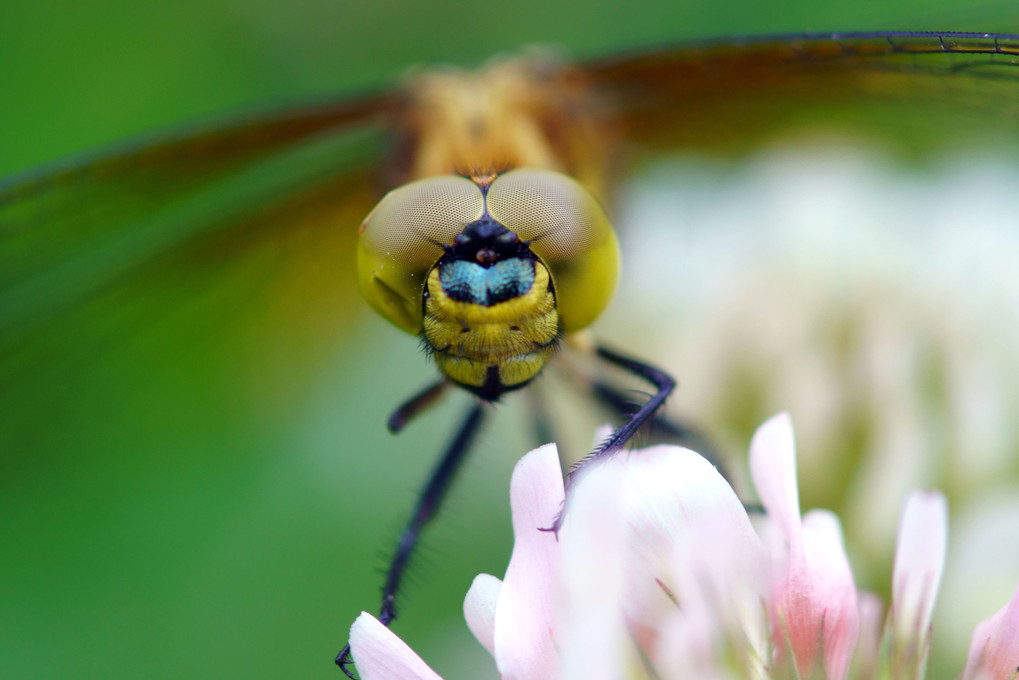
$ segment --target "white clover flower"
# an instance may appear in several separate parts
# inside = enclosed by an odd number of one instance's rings
[[[558,536],[546,530],[564,503],[564,491],[556,448],[549,444],[524,456],[514,470],[510,492],[515,544],[504,580],[483,574],[474,579],[463,608],[470,629],[492,656],[503,680],[799,678],[921,678],[931,646],[930,621],[944,566],[948,512],[943,495],[916,491],[907,501],[899,526],[890,611],[883,624],[878,597],[857,591],[844,549],[840,522],[833,513],[814,510],[800,517],[792,424],[784,413],[761,425],[751,444],[751,473],[767,516],[752,518],[727,482],[707,460],[690,450],[664,446],[618,455],[585,471],[574,487],[565,524]],[[435,680],[440,677],[394,634],[365,612],[352,626],[350,641],[363,680]],[[1019,588],[1011,602],[975,630],[964,675],[966,679],[1014,680],[1019,662]]]

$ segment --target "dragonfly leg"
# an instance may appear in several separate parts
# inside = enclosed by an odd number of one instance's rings
[[[399,405],[391,414],[387,422],[388,429],[394,434],[400,432],[411,419],[435,403],[444,393],[449,384],[447,380],[439,380],[419,392]]]
[[[651,426],[655,431],[655,440],[663,440],[689,448],[695,451],[715,466],[724,479],[731,484],[734,482],[727,465],[715,446],[696,428],[666,417],[659,413],[654,413],[650,420]],[[637,405],[629,399],[625,393],[603,381],[595,381],[592,386],[592,390],[597,400],[613,411],[630,418],[637,410]],[[765,515],[764,507],[758,503],[743,502],[744,508],[749,514]]]
[[[656,442],[665,442],[691,448],[713,464],[727,480],[731,479],[721,456],[717,449],[699,429],[680,420],[669,418],[661,413],[655,412],[650,419],[651,435]],[[596,380],[592,385],[592,392],[597,401],[614,413],[626,418],[633,416],[640,408],[625,392],[602,380]]]
[[[379,620],[388,627],[396,617],[395,597],[411,557],[424,527],[437,513],[456,474],[470,447],[483,419],[483,405],[479,403],[472,407],[460,425],[437,466],[433,469],[409,520],[399,539],[395,552],[390,562],[383,588]],[[335,658],[335,662],[349,678],[355,678],[350,667],[353,663],[349,642]]]
[[[656,412],[675,388],[675,380],[667,373],[649,364],[618,353],[603,346],[597,346],[596,351],[597,356],[645,380],[655,386],[656,391],[648,401],[632,414],[624,425],[616,430],[592,452],[572,466],[566,481],[567,499],[569,496],[569,488],[584,467],[612,455],[623,447]],[[565,507],[548,530],[558,533],[565,518]]]

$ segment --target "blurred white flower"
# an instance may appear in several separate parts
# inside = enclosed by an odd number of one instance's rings
[[[937,488],[947,495],[955,521],[981,510],[989,493],[1017,496],[1019,439],[1019,341],[1019,232],[1014,226],[1019,207],[1019,170],[1008,155],[958,149],[920,169],[859,142],[807,135],[738,164],[701,156],[680,156],[645,170],[623,188],[618,220],[627,270],[620,298],[599,332],[639,356],[652,357],[682,382],[670,405],[690,422],[708,425],[722,451],[744,452],[756,426],[777,410],[788,410],[797,422],[800,478],[811,480],[800,489],[804,507],[826,507],[840,516],[857,585],[885,591],[901,502],[913,488]],[[979,594],[963,586],[948,618],[936,613],[936,627],[964,639],[986,612],[987,597],[999,606],[1015,585],[983,582]],[[951,569],[945,574],[945,597],[957,597]],[[939,643],[935,648],[957,658],[965,649]],[[971,541],[956,524],[952,541]],[[1003,566],[1012,574],[1019,564],[1019,555]],[[1019,514],[1014,514],[1010,531],[1019,531]]]
[[[547,530],[562,506],[564,493],[557,452],[552,444],[526,454],[515,467],[510,491],[515,547],[503,581],[485,574],[477,576],[464,601],[465,616],[472,632],[493,657],[500,677],[507,680],[674,678],[922,678],[931,643],[930,621],[945,559],[948,509],[940,493],[916,492],[910,496],[900,521],[890,613],[883,625],[877,596],[857,591],[844,549],[838,517],[823,510],[800,516],[792,425],[785,413],[760,426],[751,445],[751,473],[768,516],[752,518],[725,479],[704,458],[687,449],[662,446],[620,455],[586,469],[575,485],[565,523],[558,537]],[[439,678],[414,652],[370,615],[362,614],[352,628],[350,641],[363,680]],[[976,629],[965,678],[1013,679],[1019,656],[1019,589],[1009,605]]]

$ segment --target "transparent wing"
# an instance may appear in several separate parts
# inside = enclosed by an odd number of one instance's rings
[[[292,106],[249,114],[215,117],[186,124],[174,129],[162,130],[94,151],[64,159],[0,179],[0,206],[35,196],[51,197],[62,192],[96,188],[99,183],[114,184],[139,171],[149,178],[158,178],[174,186],[194,172],[212,172],[270,152],[329,128],[359,123],[378,115],[385,105],[385,96],[368,95],[363,97]]]
[[[269,208],[324,181],[370,163],[375,157],[370,119],[380,106],[376,99],[347,106],[308,107],[280,113],[197,126],[134,142],[0,182],[0,333],[7,334],[44,320],[77,300],[84,299],[141,264],[204,233],[229,227],[244,230],[246,221],[262,215]]]
[[[379,154],[381,99],[327,107],[315,107],[199,127],[139,142],[6,181],[0,188],[0,390],[7,405],[0,416],[0,450],[44,457],[66,461],[93,451],[174,454],[185,450],[198,428],[221,442],[232,433],[252,430],[272,407],[299,393],[327,355],[338,350],[360,312],[353,267],[357,227],[376,199],[375,168]]]
[[[780,35],[707,41],[636,52],[592,63],[589,71],[595,82],[611,93],[610,101],[622,117],[628,138],[647,149],[692,148],[735,154],[763,144],[792,129],[844,130],[865,134],[910,154],[936,152],[964,140],[998,144],[1019,141],[1019,73],[1014,59],[1019,50],[1019,36],[1001,34],[878,32],[866,33]]]

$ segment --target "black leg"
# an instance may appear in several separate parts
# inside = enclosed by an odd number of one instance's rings
[[[657,440],[684,446],[695,451],[714,465],[725,480],[732,484],[733,479],[726,464],[715,446],[698,429],[665,417],[659,413],[653,413],[650,422]],[[595,380],[591,389],[597,400],[613,412],[625,418],[631,418],[638,410],[638,406],[628,398],[626,394],[604,381]],[[765,515],[763,507],[758,503],[742,503],[749,514]]]
[[[684,446],[695,451],[711,462],[727,480],[732,479],[727,473],[726,466],[714,445],[696,428],[666,417],[660,413],[654,413],[651,419],[650,426],[654,440]],[[639,408],[626,394],[608,383],[597,379],[591,388],[595,398],[612,412],[626,418],[631,417]]]
[[[440,380],[424,389],[401,404],[393,411],[387,422],[388,429],[394,434],[400,432],[411,419],[433,404],[442,396],[449,384],[446,380]]]
[[[423,528],[436,514],[460,465],[464,460],[481,423],[483,414],[483,404],[476,404],[471,409],[459,427],[438,465],[433,471],[398,542],[394,556],[391,560],[383,589],[379,620],[388,627],[396,617],[395,597],[408,564]],[[355,678],[350,668],[352,662],[349,643],[336,657],[335,662],[349,678]]]
[[[648,364],[615,352],[600,345],[596,351],[598,356],[613,364],[622,368],[639,377],[643,378],[656,387],[656,393],[632,415],[624,425],[618,429],[594,451],[572,466],[566,480],[567,498],[570,486],[581,469],[592,462],[610,456],[623,447],[637,432],[644,423],[655,414],[675,387],[675,380],[665,372]],[[548,530],[558,532],[565,518],[565,507]]]

